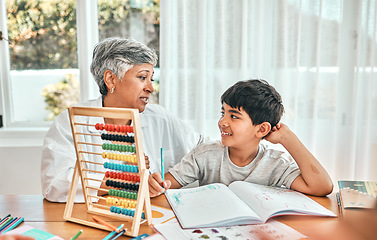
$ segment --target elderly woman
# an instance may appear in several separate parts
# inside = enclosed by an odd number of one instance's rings
[[[195,146],[203,141],[203,137],[199,134],[194,132],[191,128],[157,104],[148,104],[148,100],[154,89],[152,84],[153,78],[153,68],[156,64],[157,58],[155,52],[139,42],[129,39],[111,38],[98,43],[94,49],[91,70],[102,96],[97,99],[80,104],[78,106],[101,107],[134,108],[139,109],[144,152],[149,158],[150,172],[160,171],[160,148],[164,149],[165,170],[167,170],[176,163]],[[55,202],[66,202],[70,187],[76,160],[74,145],[69,120],[67,109],[58,116],[45,136],[42,153],[41,173],[42,191],[46,199]],[[102,152],[99,146],[83,146],[84,150],[95,152]],[[80,183],[79,185],[75,201],[80,202],[84,201]],[[101,143],[99,138],[85,135],[86,142]],[[88,173],[88,177],[100,180],[104,179],[104,174]],[[88,166],[93,170],[105,171],[102,165],[92,164]],[[91,160],[102,163],[103,159],[96,155],[90,155]],[[82,130],[90,133],[97,131],[93,128],[87,127]],[[100,187],[100,181],[91,181],[91,186]],[[105,123],[120,124],[128,124],[125,122],[107,122],[105,119]],[[91,118],[87,118],[86,121],[90,124],[95,124]]]

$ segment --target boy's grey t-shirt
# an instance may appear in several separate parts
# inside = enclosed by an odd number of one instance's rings
[[[218,141],[214,142],[204,143],[197,146],[189,153],[177,164],[169,170],[173,177],[183,186],[185,186],[199,179],[199,185],[204,185],[212,183],[223,183],[227,185],[235,181],[245,181],[270,186],[283,186],[290,188],[291,184],[301,173],[297,164],[287,152],[282,151],[271,148],[268,144],[260,143],[258,153],[254,160],[249,164],[243,167],[236,166],[229,158],[228,147],[223,145]]]

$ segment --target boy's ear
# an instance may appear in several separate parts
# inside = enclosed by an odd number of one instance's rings
[[[259,123],[259,128],[257,132],[257,137],[263,138],[264,137],[267,135],[268,135],[272,128],[270,123],[268,122],[264,122],[260,124]]]
[[[114,75],[111,70],[106,70],[103,77],[105,83],[108,88],[108,89],[112,89],[113,88],[115,84],[115,80]]]

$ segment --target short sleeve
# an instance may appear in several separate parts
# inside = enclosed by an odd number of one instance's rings
[[[193,150],[183,157],[183,159],[169,170],[169,172],[176,180],[180,185],[185,186],[193,182],[194,182],[200,178],[200,173],[198,164],[195,158],[195,149],[193,149]]]

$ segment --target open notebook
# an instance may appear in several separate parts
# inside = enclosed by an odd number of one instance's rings
[[[335,214],[313,200],[301,193],[288,189],[264,186],[247,182],[237,181],[227,186],[219,183],[202,186],[194,188],[182,189],[170,189],[165,192],[166,196],[182,227],[183,228],[216,227],[246,224],[252,224],[263,223],[273,217],[281,215],[309,215],[328,216],[335,217]]]

